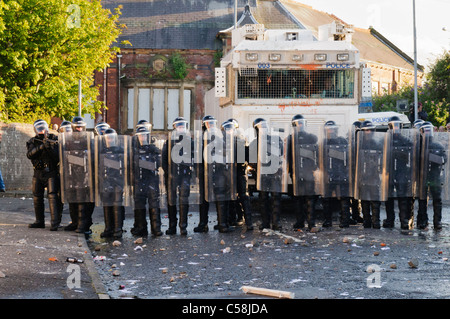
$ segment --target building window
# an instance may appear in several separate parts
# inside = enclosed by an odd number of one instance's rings
[[[355,71],[351,69],[347,70],[268,70],[254,69],[258,72],[238,74],[238,98],[241,99],[308,99],[312,98],[325,99],[342,99],[354,98],[354,93]]]
[[[127,129],[134,129],[137,122],[143,119],[152,123],[154,130],[171,130],[173,121],[176,117],[183,116],[190,124],[191,118],[191,104],[192,90],[184,88],[164,87],[134,87],[127,89]]]

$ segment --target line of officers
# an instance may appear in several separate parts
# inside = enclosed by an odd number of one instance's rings
[[[100,237],[121,238],[126,205],[134,208],[134,225],[131,231],[134,236],[148,236],[147,210],[149,214],[151,234],[161,236],[161,208],[167,208],[169,223],[166,235],[176,234],[178,225],[181,234],[186,235],[190,205],[199,205],[199,224],[194,228],[194,232],[208,232],[209,204],[216,204],[218,232],[229,232],[237,225],[243,225],[249,230],[253,230],[252,210],[248,193],[248,175],[254,177],[259,197],[260,229],[269,228],[280,231],[281,197],[283,193],[293,196],[296,218],[295,229],[316,227],[316,202],[322,197],[324,219],[322,227],[332,227],[332,212],[339,211],[339,226],[344,228],[357,223],[363,223],[364,228],[380,228],[380,206],[385,202],[386,214],[382,227],[393,228],[395,219],[394,204],[398,202],[401,229],[412,229],[414,218],[414,203],[418,201],[417,228],[426,229],[428,222],[427,208],[429,194],[433,202],[433,229],[441,229],[442,201],[450,197],[447,180],[450,175],[448,164],[449,134],[445,132],[435,132],[431,123],[418,120],[409,128],[405,128],[398,117],[390,118],[388,132],[378,132],[371,121],[355,122],[349,129],[329,120],[320,128],[308,126],[305,118],[300,114],[293,117],[289,125],[272,126],[262,118],[255,119],[252,130],[243,131],[236,120],[231,119],[219,125],[213,116],[205,116],[201,122],[201,127],[190,133],[187,121],[181,117],[176,118],[167,139],[157,139],[152,135],[151,124],[143,120],[138,123],[133,136],[120,135],[106,123],[98,123],[93,133],[86,130],[86,123],[78,116],[61,124],[58,136],[49,133],[47,122],[38,119],[34,124],[36,135],[27,142],[27,155],[35,168],[32,186],[36,219],[29,227],[44,228],[44,192],[46,187],[50,211],[51,230],[57,230],[60,225],[63,205],[68,203],[71,222],[65,229],[89,234],[94,207],[103,206],[105,228]]]

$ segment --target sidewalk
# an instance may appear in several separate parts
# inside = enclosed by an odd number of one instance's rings
[[[46,208],[46,229],[28,229],[28,224],[34,221],[33,199],[30,192],[24,191],[8,191],[0,195],[0,299],[95,299],[108,297],[99,278],[83,235],[61,229],[57,231],[49,231],[50,216]],[[67,225],[70,221],[67,204],[63,210],[62,225]],[[67,257],[76,257],[84,262],[75,264],[66,261]]]

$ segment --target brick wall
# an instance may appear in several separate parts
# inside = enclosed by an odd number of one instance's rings
[[[31,182],[33,174],[33,168],[30,161],[26,156],[26,142],[35,135],[33,127],[31,124],[23,124],[19,123],[5,124],[0,123],[1,142],[0,147],[0,167],[7,191],[14,190],[31,190]]]

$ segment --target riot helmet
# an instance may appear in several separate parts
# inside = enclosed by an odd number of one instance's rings
[[[226,121],[233,123],[236,129],[239,128],[239,124],[237,120],[233,118],[231,118]]]
[[[352,123],[352,127],[355,131],[359,131],[361,128],[362,122],[360,121],[356,121]]]
[[[137,124],[136,123],[135,132],[137,132],[138,128],[143,127],[145,127],[149,132],[150,134],[152,130],[152,125],[149,121],[145,120],[139,120]]]
[[[202,127],[203,131],[209,129],[213,128],[217,128],[217,121],[214,117],[210,115],[207,115],[202,118]]]
[[[420,126],[420,131],[422,135],[431,136],[433,136],[434,128],[434,127],[431,122],[427,122],[429,121],[422,123],[421,128]]]
[[[139,145],[142,146],[149,145],[151,141],[151,137],[150,132],[145,126],[141,126],[136,129],[136,133],[135,134],[137,138]]]
[[[236,128],[234,123],[228,120],[224,122],[221,125],[221,130],[227,132],[234,132],[232,131]]]
[[[81,116],[74,116],[72,120],[72,130],[75,132],[79,132],[86,131],[86,123]]]
[[[295,127],[299,128],[300,131],[304,131],[307,123],[306,124],[306,120],[303,115],[299,114],[298,114],[294,116],[291,121],[293,127]]]
[[[180,133],[187,133],[188,129],[188,122],[182,117],[177,117],[173,122],[173,129]]]
[[[336,138],[338,135],[338,128],[335,122],[336,121],[329,120],[331,121],[327,121],[324,125],[324,130],[326,138],[329,139]]]
[[[402,128],[402,123],[401,119],[397,116],[393,116],[389,119],[388,126],[389,130],[390,130],[394,133],[399,133],[399,132]]]
[[[33,123],[35,134],[40,135],[47,136],[48,134],[49,129],[48,124],[47,122],[41,119],[38,119]]]
[[[113,129],[111,128],[107,128],[103,134],[103,138],[105,143],[106,148],[109,148],[114,147],[118,145],[118,136],[117,132]]]
[[[61,124],[59,130],[60,133],[72,132],[72,126],[71,122],[64,120]]]
[[[100,122],[95,126],[94,131],[96,134],[97,135],[103,135],[106,130],[106,129],[110,128],[110,125],[105,122]]]
[[[262,118],[258,118],[253,121],[253,128],[257,130],[261,129],[262,128],[268,128],[268,124],[266,120]]]
[[[368,120],[366,120],[361,123],[361,130],[366,131],[374,131],[376,128],[372,121]]]
[[[418,119],[413,122],[413,127],[419,129],[420,127],[421,126],[422,126],[425,121],[422,119]]]

